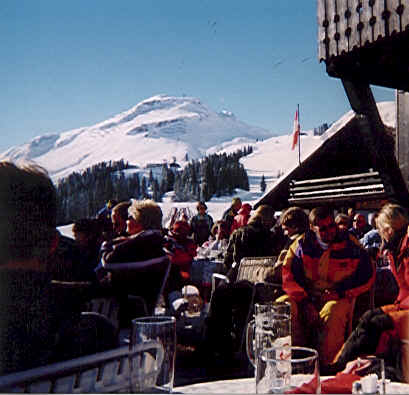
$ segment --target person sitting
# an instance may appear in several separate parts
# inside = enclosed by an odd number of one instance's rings
[[[104,239],[107,240],[111,239],[113,234],[113,230],[111,218],[111,215],[113,207],[118,203],[115,199],[109,199],[106,203],[103,208],[100,209],[97,213],[96,218],[100,223],[102,227],[103,235]]]
[[[353,219],[353,224],[351,228],[349,229],[352,234],[359,240],[367,233],[373,228],[367,223],[364,215],[358,213],[357,215],[356,213]]]
[[[124,236],[128,236],[127,229],[127,224],[126,222],[128,218],[128,210],[131,204],[131,201],[123,201],[114,206],[113,210],[112,208],[111,218],[113,230],[113,238]]]
[[[53,280],[65,282],[83,281],[81,275],[81,252],[77,242],[73,238],[63,235],[56,229],[57,245],[53,255],[53,259],[47,261],[47,271],[51,273]]]
[[[197,208],[198,214],[192,217],[190,223],[191,229],[191,233],[196,244],[200,246],[209,239],[209,238],[213,224],[213,219],[207,212],[206,214],[207,209],[207,205],[203,201],[197,202]]]
[[[248,203],[244,203],[241,207],[237,214],[234,218],[233,223],[231,229],[231,233],[236,229],[237,229],[243,226],[247,225],[249,219],[251,215],[252,206]]]
[[[370,224],[372,228],[371,230],[370,230],[366,233],[364,235],[360,240],[361,244],[363,245],[365,249],[374,248],[378,249],[381,247],[382,239],[380,235],[379,231],[376,226],[376,219],[378,214],[376,213],[371,213],[370,215],[369,213],[370,219]]]
[[[338,228],[342,231],[348,231],[349,227],[350,229],[349,223],[350,225],[350,219],[348,215],[343,213],[338,213],[335,218],[335,222]]]
[[[116,265],[122,263],[148,261],[152,259],[162,257],[166,255],[164,248],[164,236],[162,230],[162,211],[159,205],[151,200],[134,200],[128,209],[127,232],[129,237],[120,237],[103,243],[101,248],[102,258],[102,268],[110,272],[110,279],[114,293],[118,297],[120,304],[119,314],[121,327],[129,327],[134,314],[132,304],[128,299],[128,294],[144,297],[149,312],[153,313],[155,305],[159,283],[161,279],[155,271],[147,272],[143,277],[140,271],[124,270],[115,270]],[[184,286],[178,269],[172,266],[167,284],[166,295],[175,290],[179,290]]]
[[[296,239],[307,231],[308,227],[308,216],[301,208],[293,206],[288,208],[283,211],[280,217],[279,222],[285,238],[280,240],[281,245],[279,246],[280,252],[275,267],[276,267],[275,274],[274,283],[282,284],[282,267],[286,255],[290,246]]]
[[[210,366],[215,360],[232,359],[235,341],[232,334],[233,330],[233,326],[243,329],[246,321],[253,293],[253,285],[247,280],[236,281],[236,274],[229,283],[216,288],[211,298],[211,303],[209,311],[209,315],[206,320],[203,347],[204,356]],[[234,257],[261,256],[269,256],[273,255],[274,243],[269,231],[275,221],[273,208],[267,205],[260,205],[253,214],[247,226],[237,229],[230,238],[229,246],[233,239],[237,244],[236,246],[238,250]],[[250,253],[247,256],[245,251]],[[234,238],[235,234],[238,238]]]
[[[326,366],[331,362],[343,343],[348,323],[349,314],[352,310],[353,299],[370,288],[375,280],[375,273],[367,253],[355,238],[347,232],[341,232],[335,225],[333,212],[328,207],[322,206],[313,209],[309,215],[310,230],[295,240],[291,245],[284,260],[282,271],[283,287],[286,294],[277,300],[291,302],[293,345],[308,345],[318,349],[321,366]]]
[[[82,281],[90,281],[94,283],[97,281],[95,270],[99,262],[99,255],[102,242],[102,228],[98,220],[91,218],[84,218],[75,221],[72,227],[73,234],[80,251],[81,261],[79,268],[78,278]]]
[[[52,281],[54,272],[48,269],[56,251],[59,239],[59,234],[56,229],[57,200],[55,188],[45,169],[32,164],[18,166],[10,162],[0,162],[0,177],[1,181],[0,196],[0,319],[0,375],[37,367],[50,363],[82,355],[86,352],[98,352],[118,345],[118,339],[102,316],[85,322],[81,318],[81,304],[77,304],[77,298],[63,299]],[[104,335],[86,348],[85,340],[93,329],[103,329]],[[75,335],[76,341],[72,343],[68,331]]]
[[[240,262],[243,257],[264,256],[272,255],[274,246],[271,229],[275,222],[274,215],[274,211],[270,206],[264,205],[260,205],[256,210],[251,217],[247,225],[236,230],[231,234],[224,260],[224,264],[228,271],[228,276],[232,282],[235,280]]]
[[[167,238],[167,242],[165,242],[165,249],[169,252],[168,255],[172,264],[178,268],[184,283],[188,285],[190,278],[190,272],[192,261],[196,254],[197,245],[193,240],[188,237],[191,232],[190,225],[184,221],[177,221],[173,224],[170,235]]]
[[[227,229],[229,230],[229,234],[233,233],[232,232],[232,227],[234,220],[234,218],[238,213],[242,205],[242,201],[239,197],[235,197],[232,199],[232,203],[230,207],[223,213],[222,218],[226,223]]]
[[[409,329],[409,259],[408,255],[409,243],[409,216],[405,208],[397,204],[387,203],[381,209],[377,218],[377,227],[385,243],[383,252],[389,261],[391,269],[399,288],[399,292],[393,304],[382,306],[366,312],[361,318],[358,324],[334,359],[328,371],[330,374],[342,370],[348,362],[353,360],[363,354],[374,354],[385,359],[387,377],[401,381],[405,378],[409,379],[408,373],[401,370],[400,361],[400,348],[399,344],[401,339],[408,339]]]
[[[196,256],[200,259],[214,258],[223,259],[227,248],[229,235],[227,229],[226,224],[223,220],[219,220],[212,226],[211,236],[208,241],[207,241],[197,248]]]
[[[356,214],[356,211],[354,207],[350,207],[347,209],[347,213],[349,220],[349,222],[348,229],[352,228],[353,224],[353,221]]]

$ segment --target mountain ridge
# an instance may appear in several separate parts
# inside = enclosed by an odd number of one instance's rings
[[[75,171],[80,172],[93,165],[105,161],[115,161],[124,160],[141,168],[150,163],[173,162],[174,158],[183,166],[187,160],[200,159],[205,155],[224,152],[229,153],[248,145],[254,146],[253,154],[240,159],[249,174],[251,183],[257,185],[261,176],[265,174],[268,190],[277,180],[277,176],[285,173],[296,166],[298,162],[298,150],[291,150],[292,138],[292,131],[285,135],[279,136],[260,128],[250,126],[240,121],[230,112],[215,113],[203,106],[199,99],[161,95],[156,95],[139,103],[129,109],[92,126],[79,128],[57,134],[49,134],[36,137],[28,143],[11,148],[0,155],[0,160],[33,160],[47,169],[54,181],[66,176]],[[301,130],[307,134],[301,138],[301,159],[306,158],[346,122],[353,117],[354,113],[351,109],[338,120],[332,123],[331,127],[321,136],[314,136],[312,131]],[[396,127],[396,102],[379,102],[377,106],[383,122],[390,127]],[[218,119],[221,123],[214,122],[189,124],[192,118],[199,120],[213,118]],[[145,131],[138,132],[132,129],[143,125],[147,124]],[[210,133],[207,128],[215,123],[217,127]],[[138,120],[138,124],[131,122],[142,114],[144,118]],[[168,132],[179,134],[174,138],[170,138]],[[129,124],[126,129],[118,125]],[[171,110],[169,103],[175,104]]]
[[[64,177],[75,171],[80,171],[102,161],[116,161],[121,159],[142,167],[149,162],[157,162],[177,160],[183,162],[186,155],[192,159],[198,159],[204,155],[207,149],[230,141],[236,138],[244,138],[250,142],[271,137],[273,133],[262,128],[249,125],[237,119],[231,112],[225,111],[217,113],[206,107],[199,98],[170,96],[161,94],[144,100],[127,110],[96,124],[59,133],[51,133],[36,137],[24,144],[10,148],[0,155],[0,160],[31,160],[46,168],[54,180]]]

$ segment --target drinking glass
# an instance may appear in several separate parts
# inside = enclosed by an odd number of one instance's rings
[[[248,323],[246,335],[246,349],[248,358],[255,368],[257,364],[256,360],[259,356],[261,350],[265,348],[270,348],[274,346],[287,347],[291,347],[291,308],[288,302],[278,302],[265,304],[255,304],[255,310],[254,319]]]
[[[130,349],[130,385],[131,393],[171,393],[173,389],[176,345],[176,321],[175,317],[161,316],[152,316],[148,317],[137,318],[132,321]],[[149,350],[140,352],[145,348]]]
[[[316,350],[304,347],[289,347],[285,348],[279,347],[274,347],[261,350],[260,356],[257,360],[256,377],[256,393],[276,393],[283,394],[288,393],[317,394],[321,393],[320,376],[319,371],[318,354]]]
[[[385,369],[384,360],[375,356],[370,355],[370,356],[359,357],[354,363],[354,372],[363,378],[353,383],[352,392],[354,394],[362,394],[367,393],[382,394],[386,393]]]
[[[262,317],[266,315],[276,315],[274,314],[283,315],[287,315],[289,318],[291,315],[291,304],[288,302],[269,302],[271,303],[266,303],[262,304],[256,303],[254,306],[254,315],[256,318],[261,316]]]

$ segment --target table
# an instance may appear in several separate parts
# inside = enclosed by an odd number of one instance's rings
[[[255,378],[245,378],[243,379],[238,379],[214,381],[183,386],[175,387],[172,392],[178,394],[190,393],[188,394],[201,393],[222,393],[226,394],[231,393],[255,393]],[[389,394],[409,394],[409,384],[401,383],[391,382],[386,384],[386,392]],[[322,377],[321,380],[324,380],[329,377]]]

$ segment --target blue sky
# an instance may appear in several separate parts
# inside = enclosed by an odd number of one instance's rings
[[[350,107],[340,81],[329,77],[326,73],[324,64],[319,64],[317,58],[316,0],[291,1],[287,0],[173,0],[74,0],[66,1],[44,0],[0,0],[0,44],[1,52],[0,73],[0,152],[12,146],[24,143],[38,135],[63,131],[94,124],[131,107],[143,100],[156,94],[187,95],[200,98],[204,104],[216,111],[224,109],[231,111],[242,121],[267,128],[278,135],[291,132],[296,105],[300,104],[301,129],[310,129],[324,122],[332,122],[348,111]],[[375,98],[379,101],[394,99],[394,90],[374,88]]]

